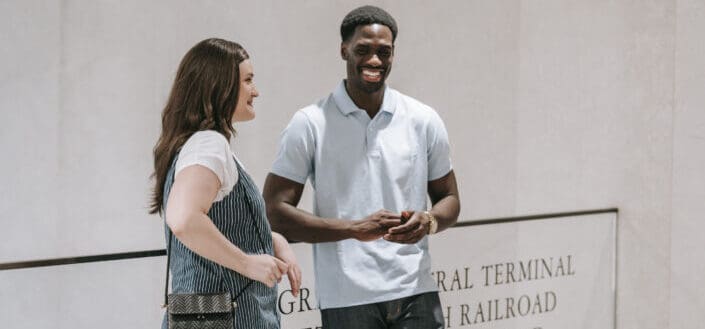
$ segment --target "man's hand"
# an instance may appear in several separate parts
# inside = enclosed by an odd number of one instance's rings
[[[390,228],[401,224],[401,217],[400,215],[384,209],[382,209],[360,220],[354,221],[351,227],[352,234],[355,239],[362,241],[370,241],[378,239],[385,235]]]
[[[391,242],[407,244],[414,244],[423,238],[429,231],[429,225],[430,221],[422,212],[404,211],[402,213],[404,224],[388,229],[388,233],[384,235],[384,239]],[[404,221],[405,217],[409,220]]]

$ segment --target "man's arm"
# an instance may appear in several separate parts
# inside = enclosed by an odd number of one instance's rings
[[[428,193],[432,203],[432,209],[428,211],[435,217],[438,223],[437,233],[454,225],[457,221],[460,211],[460,204],[456,178],[452,169],[447,176],[428,182]]]
[[[437,233],[455,224],[459,215],[460,209],[460,204],[456,178],[452,170],[446,175],[438,179],[428,182],[427,187],[429,196],[432,203],[432,207],[429,211],[437,221],[438,225]],[[421,212],[416,211],[405,224],[389,229],[389,233],[383,237],[387,240],[393,242],[412,244],[417,242],[429,232],[430,226],[430,220]]]
[[[290,240],[307,242],[311,243],[336,241],[353,238],[363,241],[375,240],[387,233],[388,228],[400,224],[400,216],[386,210],[381,210],[361,220],[352,220],[332,218],[322,218],[297,208],[305,185],[271,173],[266,178],[263,194],[266,203],[267,215],[273,230],[280,233]]]

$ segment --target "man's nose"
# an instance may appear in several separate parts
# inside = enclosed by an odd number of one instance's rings
[[[370,58],[368,59],[367,64],[371,66],[380,66],[382,65],[382,61],[381,60],[377,54],[372,54]]]

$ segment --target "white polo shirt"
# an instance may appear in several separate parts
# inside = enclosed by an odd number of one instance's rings
[[[279,150],[271,172],[277,175],[304,184],[309,178],[314,189],[314,212],[317,216],[350,220],[362,219],[382,208],[398,213],[404,210],[427,210],[427,182],[445,176],[451,169],[447,132],[441,119],[431,107],[386,86],[383,103],[378,114],[372,119],[354,104],[341,82],[332,94],[316,103],[298,111],[282,133]],[[424,238],[414,245],[398,244],[381,239],[364,243],[354,239],[313,244],[317,297],[321,309],[351,306],[386,301],[437,290],[431,275],[431,264],[428,249],[428,238]]]

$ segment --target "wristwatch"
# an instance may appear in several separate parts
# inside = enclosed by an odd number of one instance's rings
[[[424,215],[426,216],[429,221],[429,229],[428,233],[429,235],[434,234],[437,232],[438,228],[438,223],[435,217],[428,211],[424,211]]]

